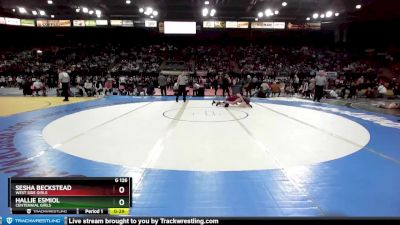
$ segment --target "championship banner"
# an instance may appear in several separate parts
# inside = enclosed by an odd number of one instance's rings
[[[273,29],[274,24],[272,23],[274,22],[252,22],[251,24],[251,28],[258,29]]]
[[[273,22],[273,28],[276,29],[285,29],[285,22]]]
[[[10,18],[6,17],[5,20],[5,24],[9,25],[20,26],[20,19],[16,18]]]
[[[134,25],[133,20],[122,20],[122,26],[125,27],[133,27]]]
[[[37,20],[37,27],[71,27],[71,21],[69,20]]]
[[[85,26],[88,27],[95,27],[96,25],[96,20],[85,20]]]
[[[73,20],[73,26],[76,27],[84,27],[85,25],[85,21],[83,20]]]
[[[96,20],[96,25],[99,26],[107,26],[108,24],[108,20]]]
[[[122,20],[110,20],[111,27],[112,26],[122,26]]]
[[[4,17],[0,17],[0,24],[6,24],[5,18]]]
[[[240,21],[241,22],[237,21],[226,21],[226,28],[248,28],[249,24],[248,22]]]
[[[35,27],[35,21],[32,19],[21,19],[21,26],[26,26]]]
[[[293,30],[320,30],[321,28],[321,23],[315,22],[317,23],[290,23],[289,21],[288,25],[288,29]]]
[[[157,26],[157,21],[153,20],[146,20],[145,23],[145,27],[152,28],[156,28]]]
[[[203,28],[226,28],[226,22],[224,21],[203,21]],[[230,25],[232,26],[233,24],[231,23]]]

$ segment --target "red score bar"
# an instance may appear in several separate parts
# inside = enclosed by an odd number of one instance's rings
[[[127,186],[122,185],[108,186],[95,186],[91,187],[87,186],[83,186],[73,185],[72,190],[65,190],[61,191],[59,190],[55,191],[51,190],[43,191],[33,191],[28,194],[24,194],[23,196],[42,196],[40,197],[47,196],[129,196],[129,187]]]

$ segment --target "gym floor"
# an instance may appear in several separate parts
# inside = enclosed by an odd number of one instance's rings
[[[132,215],[141,216],[347,216],[377,217],[382,216],[400,217],[400,124],[397,116],[350,107],[310,101],[296,98],[252,99],[253,108],[231,107],[227,108],[211,106],[212,97],[189,97],[187,102],[176,103],[174,97],[147,97],[110,96],[101,98],[72,98],[70,102],[62,103],[62,98],[1,97],[0,138],[0,187],[3,199],[6,198],[7,178],[11,176],[128,176],[134,178]],[[6,216],[9,212],[5,201],[0,201],[0,213]]]

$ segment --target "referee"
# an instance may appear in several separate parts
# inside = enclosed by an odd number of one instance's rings
[[[64,95],[64,100],[62,101],[69,101],[68,96],[69,98],[69,88],[70,78],[67,72],[62,68],[60,69],[59,78],[59,83],[61,83],[62,87],[62,95]]]
[[[186,95],[187,97],[186,87],[188,83],[188,79],[186,75],[183,72],[182,74],[178,76],[177,83],[179,85],[178,94],[176,96],[176,102],[178,102],[180,94],[181,95],[183,95],[183,101],[186,102]]]

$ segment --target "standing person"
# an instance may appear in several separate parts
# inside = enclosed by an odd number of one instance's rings
[[[299,77],[298,77],[296,73],[293,80],[293,85],[296,96],[298,93],[300,81]]]
[[[180,94],[181,95],[183,95],[183,101],[186,102],[186,94],[187,96],[186,88],[188,81],[188,80],[187,76],[183,73],[179,75],[177,81],[178,89],[178,93],[176,97],[176,102],[178,102]]]
[[[230,97],[229,84],[230,84],[229,80],[229,76],[227,75],[225,75],[222,81],[222,89],[223,97],[225,97],[225,92],[227,92],[228,97]]]
[[[66,71],[62,68],[60,69],[59,78],[59,83],[60,83],[62,87],[62,91],[64,96],[64,100],[62,101],[69,101],[69,89],[70,77]]]
[[[213,81],[212,82],[212,86],[215,92],[215,97],[217,95],[218,87],[218,77],[215,77]]]
[[[320,101],[323,96],[323,92],[325,85],[326,87],[327,81],[324,71],[319,71],[321,72],[318,72],[315,78],[315,92],[314,101],[316,101],[320,102]]]
[[[167,79],[164,75],[160,73],[159,77],[158,78],[158,83],[160,87],[161,94],[162,96],[166,96],[167,94],[166,89],[167,83]]]

